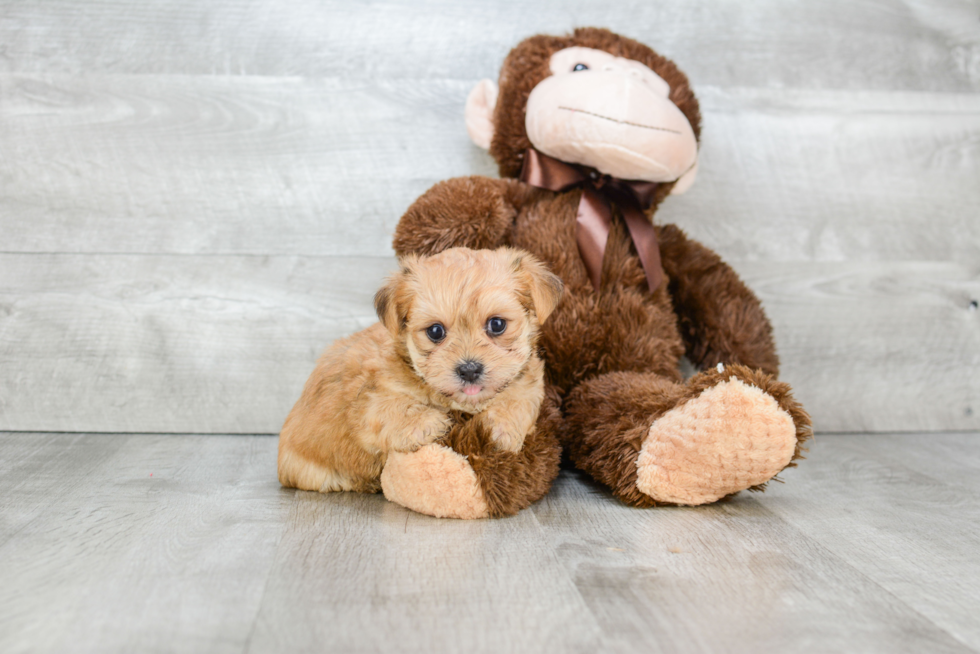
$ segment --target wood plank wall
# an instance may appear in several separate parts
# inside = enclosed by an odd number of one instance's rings
[[[971,0],[652,2],[422,0],[418,2],[118,1],[0,1],[0,430],[221,433],[276,433],[320,350],[333,339],[372,323],[371,295],[393,263],[389,236],[406,206],[435,181],[465,174],[496,174],[491,160],[467,140],[461,116],[465,95],[479,78],[494,77],[505,53],[525,35],[604,25],[656,47],[687,71],[702,102],[704,121],[700,178],[687,195],[670,200],[657,215],[721,252],[760,294],[776,327],[784,374],[814,416],[817,431],[980,430],[980,7]]]

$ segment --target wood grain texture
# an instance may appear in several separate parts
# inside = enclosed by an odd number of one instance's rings
[[[705,109],[698,180],[687,194],[669,199],[657,215],[657,221],[676,223],[731,261],[956,261],[973,267],[980,264],[980,133],[980,96],[900,93],[722,90],[697,88]]]
[[[863,576],[874,580],[881,589],[900,598],[918,613],[971,647],[980,647],[980,622],[976,619],[980,608],[980,531],[976,530],[980,515],[980,441],[976,433],[947,435],[937,438],[936,443],[909,435],[864,435],[860,437],[821,437],[814,450],[819,453],[814,469],[784,485],[765,505],[767,509],[839,556]]]
[[[532,513],[526,511],[511,519],[472,521],[440,520],[414,513],[377,495],[333,494],[326,496],[296,490],[292,508],[247,652],[596,652],[599,648],[599,629],[577,590],[556,559]]]
[[[0,551],[0,648],[5,652],[71,651],[76,652],[241,652],[255,616],[278,543],[288,495],[279,489],[274,472],[276,438],[253,438],[102,435],[5,435],[0,441],[0,459],[22,456],[26,441],[46,442],[46,447],[25,458],[25,473],[12,486],[4,479],[3,517],[35,511],[35,515],[3,538]],[[46,458],[46,450],[59,445],[64,451],[57,457]],[[38,498],[44,498],[43,511],[36,511]]]
[[[608,651],[689,652],[819,652],[842,651],[881,652],[964,652],[972,650],[903,602],[905,595],[888,592],[878,585],[878,578],[866,576],[839,555],[833,545],[811,541],[807,532],[778,519],[766,508],[771,499],[744,494],[731,501],[702,508],[671,508],[642,511],[626,507],[580,473],[566,472],[546,499],[532,509],[611,645]],[[948,583],[953,596],[964,598],[968,607],[978,606],[972,592]],[[796,483],[795,471],[787,474],[787,486]],[[810,469],[799,475],[819,474]]]
[[[275,479],[276,438],[257,436],[30,434],[0,433],[0,649],[4,652],[460,652],[733,652],[979,652],[976,519],[980,474],[980,432],[971,433],[817,437],[808,459],[765,492],[706,507],[638,510],[626,507],[577,472],[565,470],[547,498],[513,518],[467,522],[428,518],[387,502],[380,495],[319,494],[280,489]]]
[[[778,352],[782,360],[781,377],[793,385],[797,397],[812,415],[816,432],[858,432],[936,430],[975,430],[980,428],[980,375],[975,374],[980,362],[980,266],[929,262],[842,262],[803,264],[734,263],[736,269],[761,298],[775,329]]]
[[[0,255],[0,423],[5,429],[67,431],[277,433],[321,351],[335,339],[377,322],[372,300],[386,273],[394,267],[394,258],[215,257],[76,255]]]
[[[0,547],[49,508],[52,503],[74,491],[76,487],[101,469],[103,462],[114,455],[125,443],[125,438],[110,438],[88,439],[83,435],[43,434],[14,437],[6,435],[0,441]]]
[[[463,84],[435,81],[423,84],[326,80],[140,76],[61,77],[4,76],[0,81],[0,175],[0,213],[5,231],[0,251],[67,252],[355,255],[391,255],[390,238],[399,217],[417,196],[441,179],[468,173],[496,173],[488,157],[469,144],[462,121]]]
[[[451,78],[496,77],[499,61],[518,40],[535,33],[561,33],[583,25],[601,25],[653,45],[678,61],[701,85],[949,91],[980,91],[980,36],[977,7],[971,0],[835,1],[815,3],[788,3],[778,0],[738,3],[704,0],[679,4],[646,2],[595,3],[588,0],[545,0],[531,4],[514,0],[492,2],[443,0],[399,1],[269,3],[264,0],[93,1],[80,5],[69,0],[7,0],[0,16],[1,70],[16,72],[239,75],[369,78]]]
[[[388,255],[393,228],[408,205],[435,182],[460,175],[497,173],[488,155],[468,142],[461,115],[470,83],[440,80],[376,81],[140,76],[7,76],[0,76],[0,172],[0,205],[5,237],[0,247],[5,252],[85,252],[238,254]],[[980,95],[721,89],[699,88],[705,110],[699,182],[688,193],[665,203],[656,220],[677,223],[729,259],[762,261],[895,260],[980,261],[980,184]]]

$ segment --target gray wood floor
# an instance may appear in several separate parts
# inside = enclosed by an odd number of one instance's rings
[[[724,1],[458,0],[276,2],[265,0],[0,0],[0,652],[460,652],[980,652],[980,309],[980,7],[975,0]],[[278,489],[274,476],[276,433],[320,352],[330,341],[373,323],[372,295],[393,261],[390,234],[408,203],[440,179],[496,172],[487,155],[468,142],[461,114],[466,93],[482,77],[494,77],[507,50],[530,33],[563,32],[580,25],[604,25],[656,47],[688,72],[704,114],[699,179],[687,195],[670,199],[657,215],[719,251],[760,295],[774,324],[785,377],[813,415],[819,436],[809,459],[768,492],[698,509],[631,510],[571,470],[538,505],[509,520],[470,522],[439,521],[408,512],[373,495],[311,495]]]
[[[515,517],[493,521],[438,520],[410,512],[373,495],[308,493],[280,489],[273,474],[276,438],[265,436],[7,434],[0,437],[0,652],[700,652],[980,652],[980,434],[820,435],[807,461],[764,495],[747,494],[708,508],[629,509],[573,471],[565,471],[547,498]]]

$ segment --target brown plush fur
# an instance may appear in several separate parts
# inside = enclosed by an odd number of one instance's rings
[[[620,215],[615,211],[604,257],[601,286],[597,293],[592,286],[576,245],[576,217],[581,190],[558,193],[531,187],[514,179],[468,178],[448,180],[433,187],[408,210],[395,230],[394,247],[398,253],[433,253],[450,246],[489,247],[508,245],[532,252],[566,283],[566,297],[540,332],[548,382],[565,404],[559,433],[575,464],[609,486],[618,497],[635,506],[651,506],[654,500],[637,489],[637,457],[654,420],[702,393],[707,388],[733,376],[768,393],[793,420],[797,439],[795,460],[810,432],[809,417],[791,397],[788,386],[773,379],[779,368],[771,327],[757,298],[714,252],[689,239],[675,225],[658,226],[665,283],[651,294],[634,247]],[[518,175],[524,151],[531,145],[525,132],[525,108],[530,91],[549,74],[549,56],[571,45],[595,48],[642,62],[671,85],[671,97],[699,134],[700,112],[686,78],[673,63],[643,45],[604,30],[589,28],[562,37],[538,36],[525,40],[509,53],[500,75],[500,92],[494,115],[494,133],[490,150],[505,178]],[[488,497],[519,493],[519,478],[493,474],[474,459],[473,467]],[[722,362],[729,366],[724,373],[709,371],[684,384],[678,366],[685,353],[698,367],[710,367]],[[650,212],[651,216],[673,184],[662,184]]]
[[[657,375],[630,373],[614,373],[596,378],[582,384],[571,393],[565,404],[566,416],[561,435],[571,460],[579,467],[588,471],[599,481],[609,486],[614,494],[628,504],[644,507],[659,504],[636,488],[637,471],[636,458],[653,421],[671,409],[678,408],[720,382],[733,378],[760,389],[773,397],[781,408],[791,416],[796,427],[797,444],[792,460],[802,459],[803,445],[811,436],[811,426],[809,417],[792,395],[788,385],[761,371],[738,365],[731,365],[722,372],[712,369],[698,374],[685,385],[671,382]],[[751,490],[764,490],[764,483]]]
[[[773,343],[771,326],[758,299],[716,253],[696,242],[686,238],[681,230],[674,225],[666,225],[658,230],[663,265],[669,279],[668,292],[673,299],[687,356],[698,368],[713,368],[720,362],[731,361],[732,352],[739,352],[738,362],[773,375],[778,375],[779,361]],[[689,279],[699,280],[699,284],[681,283]]]

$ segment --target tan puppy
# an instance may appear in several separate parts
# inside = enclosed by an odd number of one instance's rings
[[[430,257],[407,257],[401,261],[401,268],[376,295],[375,304],[381,323],[334,343],[320,359],[280,433],[278,468],[281,485],[322,492],[348,490],[378,492],[379,478],[389,450],[412,451],[445,435],[452,423],[451,411],[475,414],[487,424],[498,447],[517,452],[536,421],[544,392],[543,365],[535,350],[539,326],[557,305],[563,290],[561,281],[528,253],[507,248],[491,251],[454,248]]]

